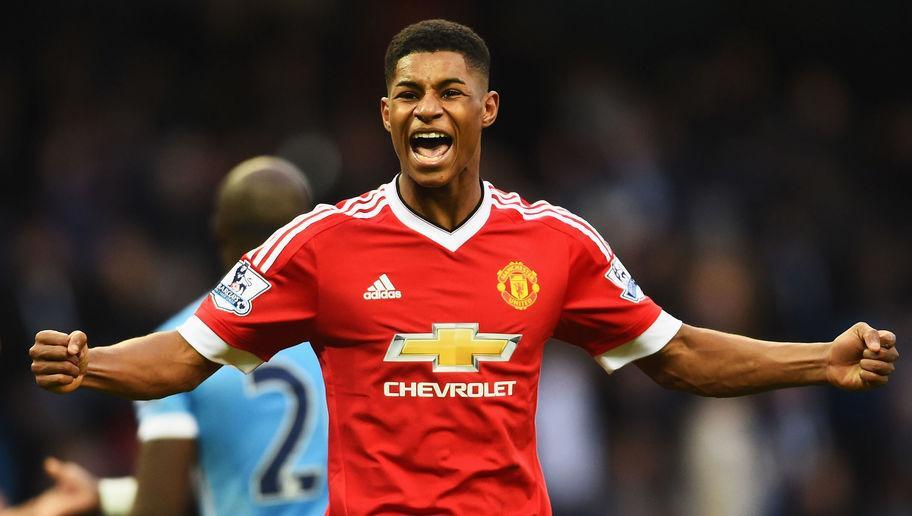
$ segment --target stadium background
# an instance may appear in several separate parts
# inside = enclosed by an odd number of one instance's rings
[[[484,138],[482,175],[504,188],[564,205],[586,217],[602,231],[648,294],[686,322],[775,339],[829,339],[859,318],[896,331],[905,345],[912,334],[912,192],[902,183],[912,176],[912,101],[909,62],[912,5],[907,2],[584,2],[568,0],[538,7],[526,2],[335,2],[316,0],[210,2],[35,2],[0,22],[0,268],[0,371],[0,494],[13,502],[46,486],[39,462],[47,453],[81,462],[101,475],[130,473],[136,449],[131,408],[124,400],[89,392],[60,397],[41,392],[31,380],[26,353],[35,330],[84,328],[95,346],[149,330],[220,277],[207,227],[213,186],[231,165],[254,154],[281,153],[312,174],[319,201],[331,202],[375,187],[396,172],[397,162],[378,118],[383,53],[390,36],[406,24],[427,17],[448,17],[474,27],[487,41],[493,54],[492,87],[502,93],[501,117]],[[609,378],[575,348],[555,343],[545,360],[539,428],[544,465],[557,514],[730,515],[912,514],[912,375],[902,367],[886,390],[851,395],[824,387],[782,391],[738,400],[709,400],[660,390],[632,366]]]

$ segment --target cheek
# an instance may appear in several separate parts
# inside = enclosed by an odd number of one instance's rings
[[[395,141],[407,137],[408,127],[407,118],[400,113],[391,112],[388,122],[389,124],[389,130]]]
[[[477,146],[482,130],[482,121],[480,116],[476,116],[474,113],[470,116],[466,116],[460,128],[460,146],[469,152]]]
[[[407,108],[394,104],[390,106],[388,113],[388,120],[394,127],[402,125],[407,119],[409,114],[409,110]]]

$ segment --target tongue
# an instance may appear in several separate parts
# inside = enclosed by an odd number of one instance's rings
[[[434,158],[438,157],[442,155],[448,150],[449,146],[445,144],[441,144],[434,146],[430,147],[420,146],[416,146],[415,149],[416,153],[423,157],[430,158]]]

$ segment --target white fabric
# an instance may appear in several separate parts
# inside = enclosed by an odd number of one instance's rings
[[[662,349],[675,335],[681,327],[683,323],[663,310],[657,319],[650,327],[634,340],[594,357],[597,362],[610,374],[627,364],[638,359],[648,356]]]
[[[138,439],[143,442],[154,440],[169,439],[195,439],[199,433],[199,428],[196,420],[192,415],[185,413],[171,413],[167,414],[150,415],[141,419],[138,430]]]
[[[397,191],[396,183],[399,178],[398,174],[392,181],[382,187],[392,212],[405,226],[426,237],[452,252],[454,252],[479,231],[487,221],[491,211],[492,203],[491,192],[492,186],[485,181],[482,186],[481,203],[475,212],[453,232],[449,232],[431,223],[412,212],[401,200]]]
[[[129,514],[133,506],[137,489],[137,483],[134,477],[123,477],[119,478],[103,478],[98,481],[97,487],[99,495],[100,507],[101,513],[106,516],[124,516]]]
[[[197,317],[193,315],[177,329],[177,330],[195,350],[211,361],[227,365],[231,365],[245,373],[249,373],[264,362],[255,355],[243,350],[231,347]]]

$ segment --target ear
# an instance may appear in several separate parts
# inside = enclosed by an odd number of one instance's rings
[[[492,90],[487,93],[483,99],[484,107],[484,111],[482,117],[482,127],[487,128],[493,124],[497,117],[499,106],[499,94],[495,91]]]
[[[391,132],[390,118],[389,107],[389,99],[386,97],[382,97],[380,101],[380,109],[383,125],[387,132]]]

